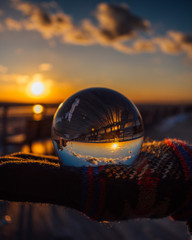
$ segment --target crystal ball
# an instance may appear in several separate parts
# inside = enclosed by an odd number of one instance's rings
[[[76,93],[60,104],[53,118],[52,131],[52,139],[55,150],[59,158],[65,165],[74,166],[92,166],[110,164],[131,164],[137,157],[140,151],[143,141],[143,124],[141,116],[135,105],[128,99],[120,93],[110,89],[104,88],[89,88]]]

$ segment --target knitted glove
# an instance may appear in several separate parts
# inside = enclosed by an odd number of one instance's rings
[[[177,140],[165,139],[164,141],[158,142],[145,142],[138,158],[131,166],[121,165],[110,165],[91,167],[74,167],[64,166],[56,157],[48,156],[41,156],[30,154],[17,153],[1,157],[0,160],[0,199],[16,201],[25,201],[51,203],[63,205],[74,208],[96,220],[117,220],[137,218],[160,218],[171,215],[174,220],[183,220],[188,222],[189,227],[191,226],[192,216],[192,147],[184,142]]]

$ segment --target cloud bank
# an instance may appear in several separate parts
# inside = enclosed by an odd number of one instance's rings
[[[74,25],[72,17],[63,12],[58,6],[57,3],[53,2],[40,4],[35,4],[19,0],[11,0],[13,8],[22,13],[22,20],[16,20],[9,17],[5,21],[7,29],[19,31],[23,30],[32,31],[37,31],[46,39],[50,39],[55,37],[59,37],[63,43],[82,45],[94,45],[96,44],[113,48],[119,51],[129,54],[134,54],[144,52],[152,53],[159,50],[164,53],[169,54],[177,54],[184,52],[192,59],[192,35],[183,33],[182,32],[168,31],[165,36],[154,37],[149,34],[151,31],[151,23],[147,20],[136,15],[125,5],[114,5],[106,3],[99,3],[95,11],[94,16],[97,23],[93,23],[90,19],[83,19],[79,26]],[[146,39],[141,37],[141,33],[146,34]]]

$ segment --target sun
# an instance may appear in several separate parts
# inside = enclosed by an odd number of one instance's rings
[[[42,113],[44,109],[42,105],[38,104],[36,105],[34,105],[33,108],[33,112],[36,114],[41,114]]]
[[[51,86],[53,81],[50,79],[45,79],[43,75],[38,73],[37,73],[33,75],[30,80],[26,86],[26,95],[30,98],[34,100],[40,100],[44,101],[46,99],[50,97],[51,90]]]
[[[118,144],[117,143],[113,143],[112,148],[115,150],[118,146]]]
[[[30,87],[30,92],[35,96],[42,96],[40,95],[44,94],[45,90],[45,84],[44,86],[43,82],[39,81],[36,81],[32,83]]]

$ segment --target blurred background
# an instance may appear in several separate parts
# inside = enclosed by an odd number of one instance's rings
[[[192,3],[187,0],[181,1],[153,1],[125,0],[121,2],[116,0],[68,1],[41,1],[9,0],[0,2],[0,154],[2,155],[19,151],[43,154],[54,154],[53,146],[51,140],[51,127],[53,116],[60,103],[79,90],[90,87],[107,87],[120,92],[134,102],[140,111],[144,122],[145,134],[145,140],[160,140],[167,137],[178,138],[192,143],[192,19],[191,11]],[[190,239],[184,224],[172,222],[168,219],[160,220],[149,220],[127,221],[120,223],[107,223],[103,224],[92,222],[75,211],[60,207],[49,205],[10,203],[1,201],[0,206],[0,239],[143,239]]]

